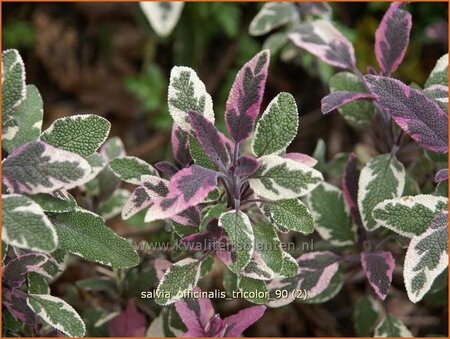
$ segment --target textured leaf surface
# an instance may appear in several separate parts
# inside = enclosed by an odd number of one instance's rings
[[[254,153],[259,157],[263,155],[275,153],[284,149],[290,144],[297,134],[298,122],[299,120],[297,106],[294,97],[288,93],[281,93],[272,100],[257,123],[256,126],[255,134],[252,140],[252,148]]]
[[[64,150],[59,149],[40,141],[35,141],[22,146],[9,155],[2,163],[3,177],[3,181],[10,191],[14,193],[28,193],[32,194],[41,193],[48,193],[62,188],[69,189],[78,186],[91,173],[91,168],[87,161],[78,155]]]
[[[374,219],[372,215],[372,211],[377,204],[385,200],[401,196],[405,183],[405,171],[404,167],[395,157],[388,154],[372,157],[362,170],[360,174],[358,186],[358,205],[364,227],[370,231],[375,229],[380,226]]]
[[[389,314],[376,326],[374,337],[412,337],[412,333],[408,329],[400,320]]]
[[[251,60],[247,62],[237,74],[229,95],[226,105],[225,118],[226,126],[229,133],[235,142],[239,143],[248,137],[252,131],[257,117],[259,113],[265,87],[270,57],[270,53],[267,49],[254,56]]]
[[[136,266],[139,262],[139,257],[131,244],[125,239],[115,234],[110,228],[106,226],[103,218],[91,212],[82,209],[78,209],[68,213],[55,214],[52,218],[60,240],[60,248],[82,257],[87,260],[96,262],[117,268],[124,268]]]
[[[31,294],[50,294],[50,288],[46,279],[40,274],[35,272],[31,272],[27,274],[28,288],[28,293]]]
[[[418,195],[416,196],[406,196],[395,199],[386,200],[375,206],[372,214],[378,224],[402,235],[408,237],[413,237],[422,234],[429,226],[434,217],[440,212],[448,209],[448,199],[444,197],[439,197],[431,195]]]
[[[41,207],[44,212],[51,212],[58,213],[67,212],[71,211],[75,209],[77,205],[76,200],[70,194],[66,192],[64,196],[42,193],[26,196],[31,199],[35,202]]]
[[[118,189],[106,200],[99,203],[98,209],[98,213],[106,220],[110,219],[120,214],[124,206],[128,200],[130,196],[130,191],[123,189]]]
[[[159,284],[156,293],[158,294],[154,301],[160,305],[167,305],[172,303],[179,299],[183,298],[183,294],[191,290],[195,287],[200,276],[200,265],[199,261],[191,258],[186,258],[172,265],[166,272]]]
[[[412,238],[405,256],[404,269],[404,273],[405,284],[409,299],[413,302],[417,302],[421,300],[426,293],[430,290],[434,281],[448,266],[448,213],[444,212],[437,215],[433,220],[429,228],[423,233]]]
[[[293,3],[285,3],[279,2],[281,3],[265,3],[263,7],[253,19],[249,27],[249,31],[250,35],[257,36],[266,34],[274,29],[284,25],[294,20],[298,17],[297,11]]]
[[[321,101],[321,108],[323,113],[328,113],[344,105],[360,99],[368,99],[373,98],[371,94],[365,93],[354,92],[346,91],[336,91],[331,93],[325,97]]]
[[[375,34],[375,54],[379,65],[384,74],[389,75],[397,70],[398,67],[402,62],[408,46],[410,33],[412,25],[412,19],[411,14],[406,11],[401,9],[402,4],[397,2],[393,2],[383,17],[383,18]]]
[[[51,252],[56,249],[58,242],[58,237],[54,227],[40,206],[32,200],[22,195],[13,194],[11,195],[2,195],[2,240],[11,245],[21,248],[29,249],[42,252]]]
[[[248,264],[238,273],[242,276],[258,280],[268,281],[273,279],[275,277],[275,273],[273,269],[267,264],[265,260],[268,260],[273,266],[273,261],[271,261],[269,257],[272,252],[266,248],[270,246],[264,245],[267,247],[262,250],[260,245],[258,249],[256,249],[256,245],[251,258]]]
[[[195,164],[205,168],[213,170],[217,170],[218,169],[216,165],[210,160],[201,146],[197,139],[191,135],[189,135],[189,152]]]
[[[219,219],[219,226],[225,229],[228,236],[229,241],[233,247],[233,253],[235,253],[235,258],[229,267],[233,272],[237,273],[245,267],[249,262],[252,256],[254,249],[254,243],[255,239],[253,229],[250,221],[247,215],[240,211],[229,211],[221,215]]]
[[[55,120],[49,128],[42,133],[41,140],[51,145],[80,155],[86,157],[92,154],[101,146],[108,136],[111,125],[106,119],[100,116],[91,114],[84,115],[76,115]]]
[[[282,269],[278,274],[279,277],[290,278],[290,277],[294,277],[297,273],[299,268],[298,265],[297,261],[288,253],[283,251],[282,254]]]
[[[389,113],[396,123],[409,135],[424,148],[431,151],[439,153],[448,153],[448,116],[435,102],[420,91],[412,88],[395,79],[384,77],[368,75],[366,78],[372,93],[377,96],[377,100],[384,110]]]
[[[320,293],[317,296],[311,297],[307,294],[307,298],[300,298],[299,301],[306,304],[317,304],[324,303],[330,300],[336,296],[341,290],[344,284],[344,277],[340,269],[338,269],[337,273],[333,275],[327,287]]]
[[[323,179],[321,173],[305,165],[290,159],[284,159],[275,155],[267,155],[259,158],[261,165],[257,172],[253,174],[249,180],[250,186],[258,196],[271,200],[278,200],[295,198],[306,195],[318,185]]]
[[[76,311],[62,299],[46,294],[29,294],[27,301],[28,306],[45,322],[66,335],[70,337],[82,337],[85,335],[86,329],[83,321]]]
[[[379,297],[380,299],[384,300],[388,293],[391,285],[392,279],[392,274],[394,270],[395,266],[395,262],[391,252],[386,251],[384,252],[365,252],[361,253],[361,263],[370,284],[373,289]]]
[[[192,160],[189,153],[189,141],[188,137],[189,135],[174,123],[172,124],[171,138],[172,152],[174,158],[180,165],[184,167],[188,165]]]
[[[211,96],[206,91],[205,86],[194,71],[187,67],[177,67],[177,66],[172,69],[170,76],[169,92],[168,97],[169,111],[175,123],[183,130],[190,133],[191,127],[187,118],[188,112],[196,112],[205,116],[206,119],[213,123],[214,123],[214,115]]]
[[[7,152],[11,152],[18,147],[32,141],[38,140],[41,133],[41,129],[43,117],[43,102],[40,93],[34,85],[27,85],[26,90],[25,99],[18,106],[13,109],[13,118],[15,122],[15,126],[10,126],[4,131],[2,141],[2,146]],[[12,139],[8,138],[13,134],[7,134],[12,131],[14,135]]]
[[[137,185],[141,184],[143,176],[149,175],[158,176],[157,171],[149,164],[143,160],[133,156],[128,156],[120,158],[116,158],[111,161],[109,165],[111,170],[117,177],[126,182]]]
[[[355,305],[353,313],[353,322],[355,331],[358,336],[365,337],[373,336],[373,332],[381,311],[381,306],[373,298],[369,296],[360,298]]]
[[[315,228],[323,239],[335,246],[347,246],[353,244],[356,239],[356,230],[346,207],[345,204],[342,192],[336,187],[323,181],[319,186],[315,188],[307,198],[308,204],[314,218],[316,227]]]
[[[255,250],[258,251],[262,259],[266,264],[272,271],[277,273],[282,270],[283,262],[283,253],[280,241],[277,233],[271,224],[263,222],[254,225],[253,230],[255,241]]]
[[[156,33],[161,37],[165,37],[169,35],[175,27],[181,15],[182,10],[184,6],[184,2],[151,2],[148,1],[144,2],[138,2],[145,16]]]
[[[295,32],[289,34],[289,37],[296,46],[304,49],[316,56],[323,61],[333,66],[346,69],[353,69],[355,66],[355,59],[353,46],[351,44],[328,20],[315,20],[314,21],[303,23],[297,28]]]
[[[37,270],[47,261],[47,257],[43,254],[36,253],[24,254],[26,255],[19,256],[11,260],[7,265],[3,267],[2,274],[2,279],[4,283],[6,283],[9,288],[20,288],[25,282],[28,273],[33,272]]]
[[[423,90],[423,93],[428,97],[434,101],[442,110],[448,114],[448,91],[449,91],[447,86],[437,85],[433,85]]]
[[[263,281],[242,276],[239,276],[237,281],[238,283],[238,289],[242,292],[244,296],[247,296],[246,300],[256,304],[265,304],[268,300],[268,294],[264,293],[267,292],[266,282]]]
[[[449,57],[447,53],[440,58],[438,60],[435,66],[431,72],[425,84],[425,88],[427,88],[433,85],[440,85],[449,87],[448,86],[448,59]]]
[[[298,199],[287,199],[283,200],[279,200],[270,204],[265,204],[261,207],[279,227],[278,228],[284,232],[290,231],[291,230],[305,234],[309,234],[313,232],[314,228],[314,221],[311,213],[307,206]]]
[[[228,208],[227,208],[226,204],[218,204],[213,206],[206,212],[201,221],[199,228],[202,230],[206,229],[207,225],[212,219],[217,218],[217,220],[220,216],[220,215],[226,212]]]

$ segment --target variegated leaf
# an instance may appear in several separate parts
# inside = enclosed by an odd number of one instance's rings
[[[184,293],[188,292],[196,286],[200,275],[200,261],[190,258],[186,258],[172,265],[165,273],[159,284],[156,292],[157,296],[155,299],[156,303],[160,305],[169,305],[182,298]]]
[[[45,212],[62,213],[71,211],[75,209],[77,205],[75,198],[67,192],[64,193],[64,195],[56,195],[54,191],[52,194],[41,193],[33,195],[27,195],[27,197],[31,199],[39,205],[42,209]]]
[[[248,264],[239,273],[240,276],[246,277],[257,280],[269,281],[275,278],[275,274],[274,270],[270,267],[268,265],[265,261],[269,256],[270,252],[266,250],[257,249],[257,251],[255,247],[252,256]],[[262,258],[264,254],[265,259]]]
[[[124,145],[122,141],[119,137],[113,137],[109,139],[108,139],[103,145],[100,150],[100,152],[104,157],[106,160],[111,161],[116,158],[120,157],[124,157],[126,154]]]
[[[2,195],[2,240],[8,244],[16,247],[33,250],[41,252],[51,252],[56,249],[58,242],[58,237],[55,228],[45,214],[41,207],[34,201],[24,196],[15,194],[9,195]]]
[[[133,184],[138,185],[142,183],[142,178],[148,175],[157,176],[158,174],[155,168],[143,160],[133,156],[124,156],[126,157],[117,158],[113,159],[109,164],[111,170],[117,177],[126,182]]]
[[[288,253],[284,251],[282,253],[282,267],[281,271],[276,274],[278,278],[289,278],[293,277],[297,274],[299,267],[297,262],[294,257],[293,257]]]
[[[412,88],[397,80],[391,78],[369,75],[365,77],[372,92],[377,97],[377,101],[385,111],[389,113],[396,123],[409,135],[425,149],[438,153],[448,153],[448,116],[433,100],[429,98],[422,92]]]
[[[360,172],[357,167],[357,163],[358,161],[355,153],[350,153],[347,162],[345,166],[344,173],[342,179],[342,191],[344,200],[347,207],[353,220],[356,225],[362,225],[361,217],[359,211],[357,199],[358,189],[358,184],[359,180]]]
[[[53,281],[59,277],[63,273],[64,269],[65,271],[68,255],[66,251],[58,249],[50,254],[46,254],[48,260],[35,272],[46,278],[49,282]]]
[[[201,167],[195,164],[180,171],[172,177],[169,183],[167,196],[162,199],[157,200],[149,208],[145,217],[146,222],[168,218],[178,214],[191,206],[195,206],[202,202],[208,195],[212,191],[217,187],[217,183],[218,173]]]
[[[414,303],[420,301],[423,297],[430,289],[434,281],[448,266],[448,212],[446,211],[435,216],[428,228],[425,232],[412,238],[407,250],[405,258],[403,276],[404,274],[405,284],[409,299]]]
[[[392,274],[394,270],[395,266],[395,261],[393,257],[391,252],[387,251],[383,252],[361,252],[361,263],[364,270],[367,278],[371,286],[380,299],[384,300],[386,297],[390,288],[392,280]]]
[[[445,197],[439,197],[431,195],[419,195],[415,196],[406,196],[394,199],[386,200],[376,205],[373,210],[372,215],[377,224],[387,228],[406,237],[412,237],[420,235],[426,231],[434,217],[441,212],[448,209],[448,199]]]
[[[294,98],[291,94],[283,92],[276,96],[270,103],[256,124],[255,134],[252,140],[252,147],[253,151],[258,157],[269,154],[276,153],[286,148],[293,140],[297,134],[298,122],[299,120],[297,106]]]
[[[412,25],[412,19],[411,14],[401,8],[403,4],[400,2],[393,2],[385,14],[375,34],[375,53],[379,66],[384,74],[389,75],[396,71],[398,67],[402,62],[408,46],[410,33]]]
[[[253,230],[255,241],[255,251],[259,252],[262,259],[266,264],[274,273],[278,273],[282,270],[283,264],[283,253],[280,240],[276,231],[271,224],[262,222],[254,225]]]
[[[184,131],[175,123],[173,123],[172,128],[171,135],[171,139],[172,151],[174,159],[183,167],[187,166],[192,160],[189,153],[189,143],[188,134]]]
[[[77,186],[82,183],[91,171],[91,167],[87,161],[77,154],[56,148],[41,141],[35,141],[21,146],[12,153],[2,162],[3,178],[3,182],[12,193],[28,193],[32,194],[41,193],[48,193],[62,188],[69,189]]]
[[[448,92],[449,90],[447,86],[437,85],[433,85],[429,87],[424,89],[423,92],[426,96],[433,100],[442,110],[448,114]]]
[[[263,35],[277,28],[297,19],[298,18],[298,14],[294,4],[285,2],[273,2],[269,3],[265,3],[261,10],[257,14],[253,19],[249,27],[249,31],[250,35],[256,36]]]
[[[321,19],[300,24],[294,32],[289,34],[289,37],[296,46],[304,49],[321,59],[323,61],[335,67],[352,70],[355,66],[355,59],[353,46],[329,21]]]
[[[428,88],[434,85],[440,85],[449,87],[448,86],[448,61],[449,57],[447,53],[440,58],[438,60],[435,66],[431,72],[425,84],[425,88]]]
[[[303,13],[317,17],[330,20],[333,12],[333,10],[329,3],[325,2],[300,2],[296,4],[300,9],[300,12]]]
[[[376,326],[374,337],[411,337],[413,336],[409,329],[400,320],[389,314]]]
[[[374,219],[372,215],[373,210],[377,204],[385,200],[395,198],[401,196],[405,183],[405,170],[403,165],[397,160],[395,156],[388,154],[372,157],[362,170],[360,174],[358,185],[358,207],[361,214],[363,225],[368,231],[372,231],[380,226]]]
[[[34,272],[30,272],[27,276],[28,288],[28,290],[27,290],[29,294],[50,294],[50,288],[48,283],[45,277],[38,273]]]
[[[289,152],[291,153],[287,153],[283,156],[284,158],[293,160],[303,164],[309,167],[314,167],[317,163],[318,161],[314,158],[306,154],[295,152]]]
[[[226,104],[225,119],[227,130],[237,144],[248,138],[253,130],[256,118],[260,111],[260,106],[262,101],[268,72],[268,68],[270,57],[270,53],[267,49],[256,55],[241,68],[236,77],[232,87]]]
[[[59,243],[59,248],[80,256],[87,260],[96,262],[116,268],[126,268],[136,266],[139,262],[139,257],[132,245],[125,239],[115,234],[110,228],[106,226],[103,218],[89,211],[78,208],[74,211],[66,213],[59,213],[52,216],[52,220],[56,228],[60,242]]]
[[[298,300],[303,303],[308,304],[319,304],[324,303],[330,300],[336,296],[341,290],[344,284],[344,276],[340,269],[338,269],[337,273],[333,275],[327,287],[319,294],[311,298],[307,293],[298,294]]]
[[[214,115],[211,96],[207,92],[204,84],[198,77],[193,69],[186,67],[180,67],[176,66],[171,71],[168,97],[169,111],[175,123],[183,130],[187,132],[191,132],[191,127],[187,116],[188,112],[196,112],[203,115],[208,120],[212,123],[214,123]]]
[[[361,337],[367,337],[372,336],[375,326],[378,321],[382,308],[378,301],[368,295],[367,297],[361,297],[356,303],[354,307],[353,316],[353,323],[356,334]]]
[[[347,208],[345,204],[342,192],[336,187],[323,181],[320,185],[315,188],[307,198],[308,205],[311,211],[315,221],[315,228],[323,239],[335,246],[345,246],[352,245],[356,239],[356,228],[351,219]]]
[[[22,255],[15,258],[8,262],[8,264],[3,268],[2,273],[2,279],[4,283],[6,283],[9,288],[20,288],[25,282],[28,273],[33,272],[37,270],[47,261],[47,257],[43,254],[37,253],[31,253]]]
[[[70,337],[82,337],[85,335],[86,329],[83,321],[76,311],[62,299],[46,294],[30,294],[27,300],[27,304],[41,319],[52,327]]]
[[[75,115],[58,119],[54,121],[50,127],[42,133],[41,140],[60,149],[63,149],[80,155],[84,157],[90,156],[92,154],[101,146],[108,136],[111,125],[109,121],[100,116],[92,114],[84,114],[82,115]]]
[[[359,92],[341,91],[335,91],[324,97],[321,101],[321,109],[323,114],[328,113],[344,105],[352,102],[356,100],[365,99],[371,99],[373,98],[372,94]]]
[[[245,297],[246,295],[246,300],[256,304],[266,304],[268,300],[268,292],[267,287],[265,281],[261,280],[254,279],[243,276],[238,276],[237,283],[238,288]]]
[[[238,158],[236,167],[235,172],[236,175],[241,177],[245,176],[249,176],[253,174],[259,169],[260,165],[259,160],[255,158],[252,156],[242,156]]]
[[[205,152],[202,148],[199,142],[196,138],[191,135],[190,134],[188,138],[189,142],[189,153],[193,160],[195,164],[208,169],[214,170],[218,170],[217,166],[209,159]]]
[[[106,220],[110,219],[120,214],[124,207],[130,196],[130,191],[123,189],[118,189],[107,199],[99,203],[98,209],[98,213]]]
[[[254,249],[254,243],[255,239],[253,229],[250,220],[247,215],[240,211],[230,211],[222,214],[219,218],[219,226],[225,229],[232,247],[232,253],[234,257],[229,267],[233,272],[238,273],[250,262]]]
[[[165,37],[169,35],[175,27],[181,15],[182,10],[184,6],[184,2],[158,2],[147,1],[143,2],[138,2],[145,16],[156,33],[159,37]]]
[[[322,174],[316,170],[290,159],[285,159],[276,155],[266,155],[258,159],[262,166],[250,177],[249,182],[250,186],[257,195],[269,200],[278,200],[295,198],[306,195],[316,187],[323,179]]]

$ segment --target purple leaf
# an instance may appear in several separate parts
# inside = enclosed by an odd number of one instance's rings
[[[376,95],[379,103],[385,111],[389,113],[397,124],[418,143],[423,147],[431,151],[439,153],[448,153],[448,116],[437,104],[421,92],[410,87],[397,80],[385,77],[368,75],[366,78],[372,93]]]
[[[241,176],[249,176],[256,172],[260,166],[260,165],[259,161],[255,158],[251,156],[242,156],[238,159],[237,166],[235,172],[236,175]]]
[[[358,225],[362,226],[362,222],[357,202],[358,186],[360,172],[357,167],[357,159],[355,153],[350,153],[344,170],[344,174],[342,180],[342,190],[344,199],[352,217],[354,222]]]
[[[438,183],[442,182],[443,181],[448,180],[448,169],[446,168],[438,171],[435,176],[435,182]]]
[[[406,11],[401,9],[402,3],[400,2],[393,2],[384,16],[375,34],[375,52],[378,63],[384,74],[389,75],[393,73],[401,63],[407,50],[412,23],[411,14]]]
[[[28,295],[24,292],[18,289],[10,289],[2,288],[2,305],[6,307],[13,316],[15,318],[20,321],[24,323],[33,323],[36,321],[36,317],[35,313],[31,310],[27,304],[27,299]]]
[[[230,316],[223,319],[223,323],[227,326],[224,337],[237,337],[241,336],[243,332],[250,326],[259,320],[263,316],[267,306],[260,305],[258,306],[253,306],[240,311],[236,314]]]
[[[2,274],[2,280],[7,283],[8,286],[12,288],[17,288],[22,286],[25,282],[26,276],[29,272],[33,272],[38,270],[41,266],[47,262],[48,257],[43,254],[31,253],[19,256],[10,261],[4,268]]]
[[[173,156],[176,161],[183,167],[185,167],[191,163],[192,159],[189,152],[188,139],[188,134],[184,131],[177,125],[174,122],[172,126],[171,139]]]
[[[328,113],[346,104],[355,100],[362,99],[373,99],[372,95],[368,93],[364,93],[344,91],[338,91],[330,93],[321,100],[321,109],[324,114]]]
[[[217,245],[222,242],[226,241],[226,234],[222,227],[218,227],[218,220],[213,218],[208,224],[205,231],[197,233],[183,237],[181,241],[189,250],[194,251],[206,251],[215,250],[219,248],[223,248],[222,246],[218,247]]]
[[[194,134],[206,155],[211,161],[222,169],[226,169],[228,167],[230,160],[227,149],[223,141],[213,123],[212,123],[203,116],[195,112],[188,112],[189,121],[191,125]]]
[[[192,206],[183,211],[170,219],[182,225],[187,226],[199,226],[199,225],[201,221],[201,213],[200,209],[196,206]]]
[[[166,175],[169,177],[173,176],[173,175],[179,171],[179,169],[173,164],[167,161],[162,161],[158,162],[154,165],[157,170]]]
[[[145,222],[170,218],[192,206],[196,206],[204,200],[213,189],[217,187],[217,183],[218,173],[214,171],[195,165],[193,165],[180,171],[172,177],[169,183],[167,196],[161,199],[157,200],[150,207],[145,217]]]
[[[236,143],[239,143],[248,137],[252,131],[255,123],[256,118],[259,114],[261,102],[263,97],[268,70],[270,55],[269,50],[264,50],[256,55],[248,62],[244,65],[242,69],[238,72],[231,90],[226,104],[225,119],[228,132],[232,137]]]
[[[126,309],[120,314],[116,317],[111,320],[108,325],[109,333],[111,337],[144,337],[146,332],[147,322],[144,314],[139,311],[136,306],[136,302],[134,299],[130,299],[127,304]]]
[[[300,24],[296,31],[289,34],[289,37],[296,46],[304,49],[321,59],[323,61],[333,66],[345,69],[354,69],[355,65],[355,59],[353,45],[327,20],[315,20],[310,22]]]
[[[383,300],[385,299],[387,295],[391,285],[392,278],[392,274],[395,267],[395,262],[391,252],[385,251],[387,252],[365,252],[361,253],[361,263],[366,275],[369,282],[372,287],[377,295]]]
[[[290,152],[292,153],[286,153],[284,156],[284,158],[290,159],[296,161],[305,165],[309,167],[313,167],[317,164],[317,160],[314,158],[306,154],[294,152]]]

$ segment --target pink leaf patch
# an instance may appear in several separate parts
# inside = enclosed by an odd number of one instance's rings
[[[355,100],[364,99],[373,99],[373,95],[366,93],[353,92],[345,91],[337,91],[329,94],[321,100],[321,109],[324,114],[328,113],[346,104]]]
[[[365,252],[361,253],[361,263],[366,275],[369,282],[372,287],[377,295],[383,300],[385,299],[389,291],[391,285],[392,279],[392,274],[395,267],[395,262],[391,252],[385,251],[387,252]]]
[[[400,2],[393,2],[390,6],[388,10],[385,14],[375,34],[375,52],[377,60],[384,74],[389,75],[395,71],[401,63],[406,52],[409,42],[409,38],[412,25],[412,21],[411,14],[406,11],[401,9],[402,3]]]
[[[354,222],[358,225],[362,225],[362,222],[357,202],[358,186],[360,172],[357,168],[357,159],[355,153],[351,153],[348,158],[344,171],[344,174],[342,180],[342,189],[344,200],[349,210]]]
[[[412,88],[397,80],[385,77],[368,75],[366,78],[372,93],[377,96],[377,100],[384,110],[387,111],[398,125],[417,142],[423,147],[431,151],[439,153],[448,153],[448,116],[436,103],[421,92]]]
[[[159,280],[161,280],[164,276],[165,273],[169,268],[172,264],[171,262],[165,259],[157,258],[156,260],[155,258],[153,265],[156,272],[157,278]]]
[[[309,167],[313,167],[317,164],[317,160],[314,158],[306,154],[294,152],[290,153],[286,153],[284,156],[284,158],[293,160],[303,164]]]
[[[267,49],[255,55],[249,62],[248,61],[238,73],[236,77],[226,104],[225,119],[228,132],[237,144],[249,136],[253,129],[256,118],[259,114],[261,102],[264,94],[265,84],[267,78],[270,53]]]
[[[115,337],[141,337],[145,336],[146,329],[147,325],[146,319],[144,314],[139,311],[136,306],[136,301],[132,299],[128,301],[126,309],[119,315],[111,320],[108,325],[109,331],[110,336]]]
[[[21,286],[25,283],[26,276],[29,272],[33,272],[38,270],[41,266],[47,262],[48,257],[43,254],[31,253],[19,256],[10,261],[3,269],[2,276],[2,280],[11,288],[17,288]]]
[[[448,169],[442,169],[438,171],[435,176],[435,182],[438,183],[442,182],[443,181],[448,180]]]
[[[157,200],[149,208],[145,217],[145,222],[170,218],[192,206],[196,206],[204,200],[212,190],[217,187],[217,183],[218,173],[214,171],[195,165],[193,165],[180,171],[171,178],[168,188],[168,193],[164,198]]]
[[[244,309],[240,311],[236,314],[230,316],[223,319],[223,322],[226,326],[225,337],[238,337],[250,326],[256,322],[264,315],[267,306],[260,305],[258,306],[254,306]]]

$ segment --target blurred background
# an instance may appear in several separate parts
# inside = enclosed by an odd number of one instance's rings
[[[263,3],[185,3],[178,23],[171,34],[162,38],[156,34],[137,3],[2,3],[2,49],[17,48],[24,59],[28,83],[36,84],[44,100],[44,129],[56,118],[74,114],[93,113],[103,116],[112,123],[111,136],[119,136],[124,142],[127,154],[140,157],[151,163],[171,157],[169,138],[172,121],[167,108],[167,89],[170,70],[175,65],[191,66],[203,81],[212,97],[219,129],[224,130],[223,113],[226,100],[235,75],[242,65],[261,49],[266,37],[251,37],[248,32],[250,23]],[[288,58],[288,52],[281,50],[272,56],[267,86],[262,108],[281,90],[294,94],[300,110],[300,125],[298,135],[289,150],[311,154],[316,150],[319,138],[328,146],[321,151],[323,159],[328,162],[328,175],[332,177],[341,170],[347,157],[341,155],[353,150],[360,143],[371,146],[365,131],[349,127],[337,112],[324,117],[320,111],[320,99],[329,93],[328,80],[336,71],[306,53],[300,53]],[[345,325],[353,311],[348,303],[353,294],[345,289],[338,297],[325,304],[296,306],[267,311],[264,320],[248,331],[245,335],[284,336],[303,335],[338,336],[353,335],[351,327]],[[447,52],[447,3],[414,3],[406,5],[413,17],[411,40],[405,60],[395,76],[406,83],[423,84],[438,58]],[[373,51],[374,33],[389,3],[331,3],[334,22],[354,44],[359,69],[364,73],[367,67],[376,63]],[[414,326],[416,321],[423,322],[416,329],[417,334],[447,334],[447,314],[437,307],[435,317],[412,321],[406,326]],[[144,226],[138,220],[127,225],[117,217],[107,222],[119,233],[140,239],[149,236],[139,230]],[[85,263],[86,268],[69,269],[53,288],[86,276],[95,265]],[[412,304],[400,298],[391,304],[391,311],[403,312]],[[165,236],[157,233],[152,238]]]

